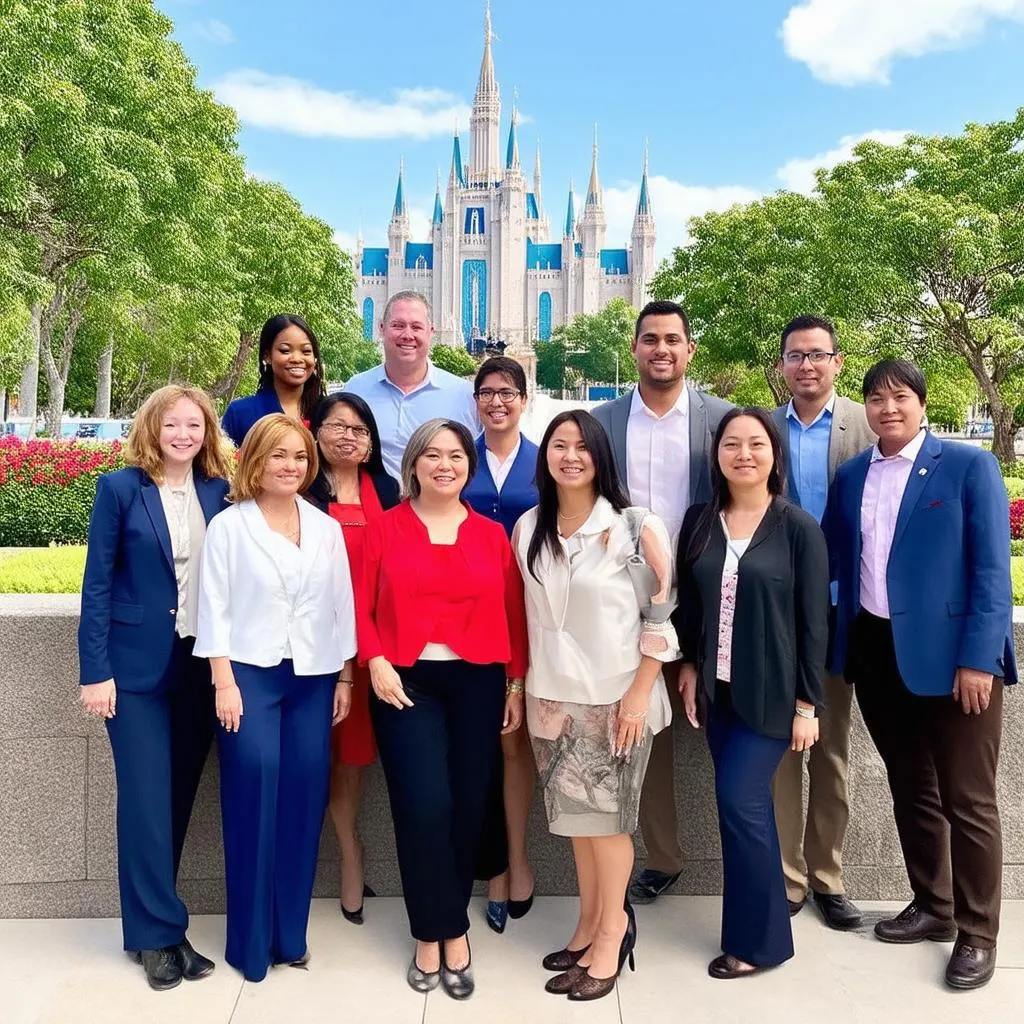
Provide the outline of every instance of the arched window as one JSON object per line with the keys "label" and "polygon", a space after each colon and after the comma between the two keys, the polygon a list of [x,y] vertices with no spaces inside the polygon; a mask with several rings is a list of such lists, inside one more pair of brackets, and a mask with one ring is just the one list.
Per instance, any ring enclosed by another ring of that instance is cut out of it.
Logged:
{"label": "arched window", "polygon": [[421,270],[427,269],[427,263],[425,257],[421,255],[417,257],[415,265],[415,269]]}
{"label": "arched window", "polygon": [[542,341],[550,341],[552,328],[551,322],[552,316],[552,304],[550,292],[545,291],[539,295],[538,304],[538,339]]}
{"label": "arched window", "polygon": [[374,303],[371,297],[366,297],[363,302],[362,308],[363,324],[363,335],[366,340],[372,340],[374,331]]}

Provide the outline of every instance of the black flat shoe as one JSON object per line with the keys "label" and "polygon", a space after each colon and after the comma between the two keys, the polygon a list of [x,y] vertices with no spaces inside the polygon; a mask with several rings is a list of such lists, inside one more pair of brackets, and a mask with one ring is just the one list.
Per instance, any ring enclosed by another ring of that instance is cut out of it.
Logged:
{"label": "black flat shoe", "polygon": [[529,912],[533,905],[534,899],[534,893],[531,892],[530,896],[525,900],[514,900],[510,899],[508,902],[508,916],[513,919],[521,919]]}
{"label": "black flat shoe", "polygon": [[721,980],[729,980],[756,975],[763,972],[767,968],[760,966],[744,964],[736,958],[728,954],[724,954],[711,961],[708,967],[708,973],[710,977]]}
{"label": "black flat shoe", "polygon": [[959,990],[969,990],[982,987],[992,978],[996,964],[996,948],[980,949],[963,942],[957,941],[945,972],[945,981],[949,987]]}
{"label": "black flat shoe", "polygon": [[812,898],[827,925],[835,930],[846,931],[858,928],[863,923],[863,914],[853,903],[842,894],[836,895],[813,892]]}
{"label": "black flat shoe", "polygon": [[881,941],[897,944],[910,944],[926,940],[941,942],[955,940],[957,936],[957,927],[952,920],[944,920],[922,910],[915,902],[912,902],[894,918],[877,922],[874,928],[874,934]]}
{"label": "black flat shoe", "polygon": [[[364,924],[363,912],[365,904],[361,904],[357,910],[353,911],[347,910],[339,898],[339,907],[344,918],[349,922],[355,925],[360,925]],[[375,891],[369,886],[364,884],[363,893],[363,898],[369,898],[376,897]]]}
{"label": "black flat shoe", "polygon": [[473,993],[475,985],[472,973],[471,951],[468,947],[468,936],[467,939],[467,946],[469,958],[465,966],[457,969],[450,968],[447,961],[443,942],[442,946],[441,967],[441,986],[450,997],[457,1000],[462,1000],[470,997]]}
{"label": "black flat shoe", "polygon": [[206,977],[214,971],[215,965],[213,961],[194,950],[186,936],[176,948],[176,952],[178,963],[182,976],[185,980],[194,981]]}
{"label": "black flat shoe", "polygon": [[151,988],[158,991],[164,991],[175,987],[181,983],[183,975],[179,965],[176,945],[153,950],[142,950],[138,953],[139,961],[142,965],[148,982]]}
{"label": "black flat shoe", "polygon": [[646,905],[654,902],[663,892],[674,884],[681,877],[681,872],[669,874],[651,869],[645,869],[635,878],[629,887],[627,894],[632,903]]}
{"label": "black flat shoe", "polygon": [[787,901],[790,917],[793,917],[802,910],[806,902],[806,896],[799,901],[795,901],[787,899]]}
{"label": "black flat shoe", "polygon": [[559,972],[566,972],[575,966],[589,948],[590,944],[578,950],[573,950],[566,948],[551,953],[545,956],[542,961],[542,966],[544,970]]}

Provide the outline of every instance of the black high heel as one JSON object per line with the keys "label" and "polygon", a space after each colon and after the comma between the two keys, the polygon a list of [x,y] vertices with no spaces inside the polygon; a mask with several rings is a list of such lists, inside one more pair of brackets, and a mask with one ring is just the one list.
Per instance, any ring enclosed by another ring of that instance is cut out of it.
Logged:
{"label": "black high heel", "polygon": [[615,983],[627,961],[631,971],[635,971],[635,961],[634,950],[637,938],[636,920],[627,899],[625,907],[628,919],[627,927],[620,946],[617,970],[611,977],[598,979],[589,974],[589,969],[583,972],[568,994],[568,999],[572,1001],[589,1001],[604,997],[614,990]]}
{"label": "black high heel", "polygon": [[590,943],[578,950],[565,948],[546,955],[541,962],[544,970],[559,972],[566,972],[578,964],[578,962],[590,947]]}
{"label": "black high heel", "polygon": [[[365,904],[361,904],[358,909],[354,911],[350,911],[346,909],[339,898],[339,904],[342,915],[346,920],[355,925],[360,925],[364,924],[363,912]],[[362,895],[364,899],[376,897],[375,891],[368,885],[364,884]]]}

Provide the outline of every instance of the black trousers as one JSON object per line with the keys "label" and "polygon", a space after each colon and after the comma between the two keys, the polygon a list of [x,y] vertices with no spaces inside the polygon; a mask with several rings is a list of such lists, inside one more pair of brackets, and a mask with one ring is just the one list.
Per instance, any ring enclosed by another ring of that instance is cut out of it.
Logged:
{"label": "black trousers", "polygon": [[494,773],[500,753],[500,735],[505,699],[504,665],[475,665],[461,661],[418,661],[413,667],[397,669],[413,706],[398,709],[371,694],[370,707],[381,762],[389,792],[403,892],[413,937],[420,941],[438,941],[461,936],[469,930],[468,907]]}
{"label": "black trousers", "polygon": [[171,660],[158,688],[141,694],[118,687],[115,717],[106,721],[113,756],[117,789],[117,817],[118,876],[124,946],[126,950],[154,949],[176,944],[184,938],[188,923],[188,911],[176,891],[177,874],[194,800],[215,729],[214,694],[208,660],[193,657],[194,640],[175,637]]}
{"label": "black trousers", "polygon": [[846,679],[853,682],[864,722],[886,767],[896,823],[911,888],[918,906],[935,916],[956,922],[961,940],[982,949],[995,947],[999,924],[1002,865],[1001,828],[996,796],[996,773],[1002,728],[1003,680],[996,678],[988,709],[979,715],[967,715],[952,697],[953,679],[949,680],[950,696],[916,696],[907,689],[898,669],[890,621],[861,611],[851,629]]}

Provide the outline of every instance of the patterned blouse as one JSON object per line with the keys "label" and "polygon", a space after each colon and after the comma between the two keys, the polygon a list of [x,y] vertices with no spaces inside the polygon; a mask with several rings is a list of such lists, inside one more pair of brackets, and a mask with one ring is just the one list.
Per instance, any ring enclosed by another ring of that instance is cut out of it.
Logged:
{"label": "patterned blouse", "polygon": [[717,679],[723,682],[731,682],[731,658],[733,623],[735,614],[739,561],[749,545],[751,538],[735,540],[730,537],[724,515],[720,513],[720,520],[726,543],[726,553],[722,575],[717,660]]}

